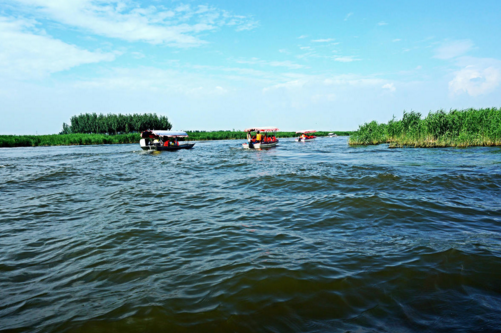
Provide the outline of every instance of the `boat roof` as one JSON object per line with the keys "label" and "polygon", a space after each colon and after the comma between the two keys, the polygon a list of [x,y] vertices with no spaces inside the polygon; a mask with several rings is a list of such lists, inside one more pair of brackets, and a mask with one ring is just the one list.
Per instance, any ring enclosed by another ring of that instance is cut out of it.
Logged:
{"label": "boat roof", "polygon": [[265,132],[277,132],[279,129],[275,127],[253,127],[243,130],[246,132],[252,132],[256,131]]}
{"label": "boat roof", "polygon": [[177,137],[188,137],[188,135],[186,132],[182,131],[176,131],[158,130],[152,130],[151,132],[158,136]]}
{"label": "boat roof", "polygon": [[314,133],[317,131],[315,130],[301,130],[303,131],[298,131],[295,133],[306,133],[304,134],[309,133]]}

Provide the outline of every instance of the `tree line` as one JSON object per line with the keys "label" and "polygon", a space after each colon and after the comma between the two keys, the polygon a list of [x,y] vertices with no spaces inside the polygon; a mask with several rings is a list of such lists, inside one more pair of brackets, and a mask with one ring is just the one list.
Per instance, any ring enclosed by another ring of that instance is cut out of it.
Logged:
{"label": "tree line", "polygon": [[172,124],[168,120],[167,116],[159,116],[155,113],[137,114],[128,114],[124,115],[120,114],[106,114],[87,113],[74,116],[70,118],[70,124],[63,123],[63,128],[60,134],[80,133],[93,134],[113,134],[139,132],[150,129],[169,130],[172,128]]}

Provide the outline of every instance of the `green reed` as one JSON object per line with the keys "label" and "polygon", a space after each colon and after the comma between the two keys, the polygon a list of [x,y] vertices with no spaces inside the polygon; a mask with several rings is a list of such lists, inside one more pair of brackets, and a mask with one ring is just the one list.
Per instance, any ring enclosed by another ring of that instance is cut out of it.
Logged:
{"label": "green reed", "polygon": [[349,145],[367,145],[385,143],[389,143],[391,147],[456,147],[479,146],[494,146],[501,145],[501,110],[496,108],[453,110],[447,112],[442,110],[431,112],[424,118],[417,112],[404,112],[402,120],[396,120],[395,117],[386,124],[373,121],[360,126],[358,130],[351,135],[349,141]]}
{"label": "green reed", "polygon": [[18,147],[41,146],[75,145],[87,145],[110,144],[138,143],[140,139],[140,135],[137,133],[131,133],[127,134],[112,135],[96,134],[71,134],[37,135],[0,135],[0,147]]}

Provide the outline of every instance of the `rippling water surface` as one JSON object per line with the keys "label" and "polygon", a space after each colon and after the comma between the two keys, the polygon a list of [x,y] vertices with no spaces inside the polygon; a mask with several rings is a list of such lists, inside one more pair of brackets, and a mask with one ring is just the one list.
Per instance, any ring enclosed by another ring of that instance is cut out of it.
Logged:
{"label": "rippling water surface", "polygon": [[278,147],[265,151],[244,151],[237,141],[200,142],[190,151],[144,153],[135,145],[16,148],[0,150],[0,330],[57,332],[198,331],[239,332],[410,331],[495,331],[501,328],[501,148],[437,149],[389,149],[385,146],[349,148],[346,138],[322,138],[306,144],[283,139]]}

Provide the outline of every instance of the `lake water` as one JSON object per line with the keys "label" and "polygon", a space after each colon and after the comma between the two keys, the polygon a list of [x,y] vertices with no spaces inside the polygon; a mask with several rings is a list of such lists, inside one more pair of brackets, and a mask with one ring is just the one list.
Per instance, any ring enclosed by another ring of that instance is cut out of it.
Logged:
{"label": "lake water", "polygon": [[58,332],[150,332],[159,331],[192,332],[338,332],[350,331],[407,332],[494,331],[501,328],[501,149],[480,147],[463,149],[389,149],[385,146],[349,147],[346,138],[320,138],[314,142],[300,143],[284,138],[276,148],[264,151],[241,150],[241,141],[198,142],[193,150],[144,154],[137,145],[113,145],[0,149],[0,330]]}

